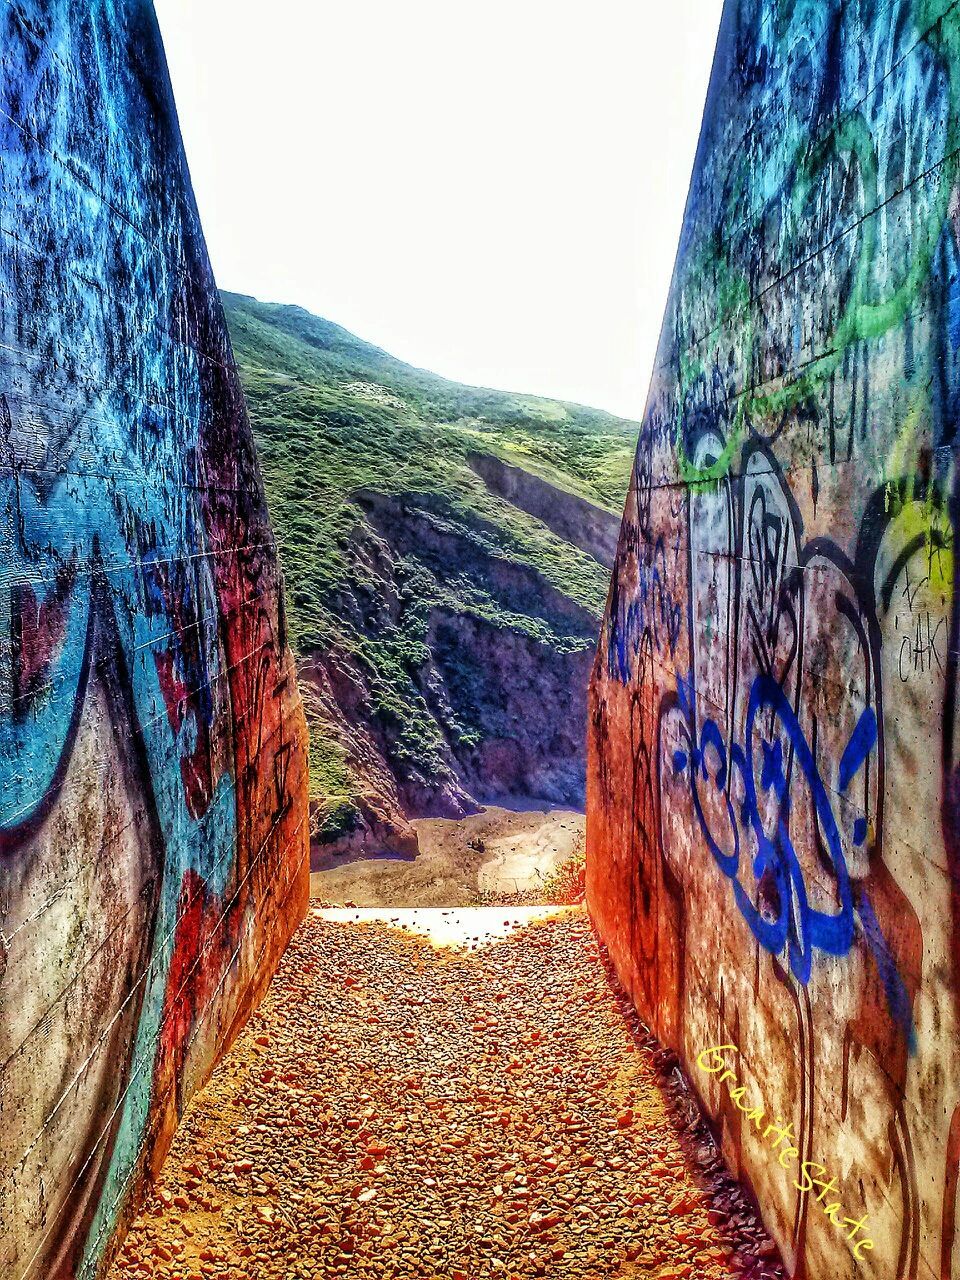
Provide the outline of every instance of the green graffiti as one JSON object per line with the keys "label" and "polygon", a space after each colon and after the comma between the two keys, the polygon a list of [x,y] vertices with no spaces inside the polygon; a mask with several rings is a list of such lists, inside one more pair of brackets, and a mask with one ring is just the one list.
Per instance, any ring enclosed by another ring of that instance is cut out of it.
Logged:
{"label": "green graffiti", "polygon": [[[925,43],[937,56],[947,84],[947,113],[942,154],[914,183],[929,182],[933,193],[926,211],[902,233],[907,267],[894,288],[879,300],[871,296],[872,272],[878,249],[878,216],[883,206],[879,190],[877,150],[868,120],[860,108],[848,112],[819,143],[801,142],[787,171],[794,175],[787,205],[787,226],[795,233],[805,225],[804,216],[821,177],[832,162],[855,164],[865,215],[842,232],[841,238],[861,228],[858,254],[851,285],[842,310],[824,343],[826,350],[809,362],[800,374],[773,387],[746,387],[740,392],[725,443],[718,456],[700,467],[688,456],[683,430],[685,406],[691,390],[708,375],[709,355],[681,357],[674,425],[675,454],[679,479],[695,488],[710,487],[728,475],[746,434],[759,423],[777,419],[801,406],[839,368],[852,344],[876,340],[903,322],[927,279],[948,214],[957,172],[960,111],[960,17],[956,0],[945,9],[942,0],[919,0],[913,12],[918,44]],[[757,356],[757,327],[753,316],[760,299],[752,294],[747,279],[731,266],[729,247],[715,255],[707,248],[694,263],[691,278],[698,279],[711,269],[723,277],[716,295],[718,320],[712,330],[714,354],[722,336],[737,332],[741,358],[738,363],[749,381]],[[742,165],[722,222],[727,227],[741,216],[746,184]],[[775,286],[806,262],[792,263],[776,281]],[[834,241],[821,246],[817,253],[826,251]]]}

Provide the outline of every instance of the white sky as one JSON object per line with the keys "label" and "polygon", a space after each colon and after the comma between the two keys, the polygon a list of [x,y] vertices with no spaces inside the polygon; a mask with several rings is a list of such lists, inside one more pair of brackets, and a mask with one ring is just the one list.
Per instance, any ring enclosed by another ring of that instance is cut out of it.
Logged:
{"label": "white sky", "polygon": [[638,417],[643,408],[679,231],[720,14],[719,0],[189,0],[156,0],[196,193],[217,278],[221,286],[268,300],[299,303],[412,363],[461,381],[559,397]]}

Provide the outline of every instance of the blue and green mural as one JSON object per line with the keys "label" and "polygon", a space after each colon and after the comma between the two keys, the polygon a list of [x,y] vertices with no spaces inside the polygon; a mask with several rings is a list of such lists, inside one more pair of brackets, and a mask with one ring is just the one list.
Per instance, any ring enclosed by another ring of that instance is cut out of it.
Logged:
{"label": "blue and green mural", "polygon": [[202,1080],[265,985],[307,898],[306,735],[284,628],[281,583],[247,417],[191,191],[156,20],[150,0],[11,0],[0,11],[0,886],[0,1274],[13,1280],[97,1274],[136,1198],[143,1172],[162,1158],[185,1100]]}
{"label": "blue and green mural", "polygon": [[794,1276],[950,1277],[960,1270],[957,1224],[960,1147],[960,727],[957,714],[960,605],[954,549],[960,515],[957,433],[960,389],[960,6],[942,0],[727,0],[666,313],[591,687],[587,897],[619,969],[655,1030],[692,1065],[707,1045],[732,1045],[738,1079],[794,1127],[797,1158],[842,1171],[845,1205],[869,1216],[872,1249],[855,1258],[829,1213],[830,1200],[807,1195],[716,1077],[697,1078],[730,1160],[750,1182]]}

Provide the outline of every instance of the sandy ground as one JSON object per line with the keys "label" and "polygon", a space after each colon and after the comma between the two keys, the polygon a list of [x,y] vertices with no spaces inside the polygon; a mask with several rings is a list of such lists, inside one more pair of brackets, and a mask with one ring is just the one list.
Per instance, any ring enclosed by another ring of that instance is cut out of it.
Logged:
{"label": "sandy ground", "polygon": [[536,896],[550,873],[582,847],[586,818],[576,810],[543,808],[517,811],[490,805],[477,814],[459,820],[428,818],[413,820],[421,850],[415,858],[322,854],[319,869],[312,873],[312,897],[331,903],[364,906],[464,906],[516,896]]}
{"label": "sandy ground", "polygon": [[[502,932],[495,920],[515,913],[435,912],[411,931],[380,920],[350,921],[314,908],[286,956],[264,1004],[188,1111],[158,1183],[111,1273],[112,1280],[322,1280],[328,1276],[374,1280],[524,1280],[534,1277],[592,1280],[620,1275],[668,1280],[773,1279],[783,1275],[773,1247],[737,1188],[722,1173],[716,1150],[690,1104],[672,1069],[676,1061],[649,1044],[607,968],[582,907]],[[464,935],[437,949],[427,938],[445,914],[467,917]]]}

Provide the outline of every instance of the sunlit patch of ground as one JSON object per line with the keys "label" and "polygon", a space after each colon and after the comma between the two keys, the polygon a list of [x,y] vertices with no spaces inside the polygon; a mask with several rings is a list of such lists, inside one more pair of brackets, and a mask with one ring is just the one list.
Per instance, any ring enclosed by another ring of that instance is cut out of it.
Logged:
{"label": "sunlit patch of ground", "polygon": [[448,947],[474,949],[499,942],[524,926],[571,911],[571,907],[531,906],[510,907],[496,906],[473,908],[338,908],[314,909],[314,914],[325,920],[334,922],[375,924],[413,934],[426,939],[435,947]]}

